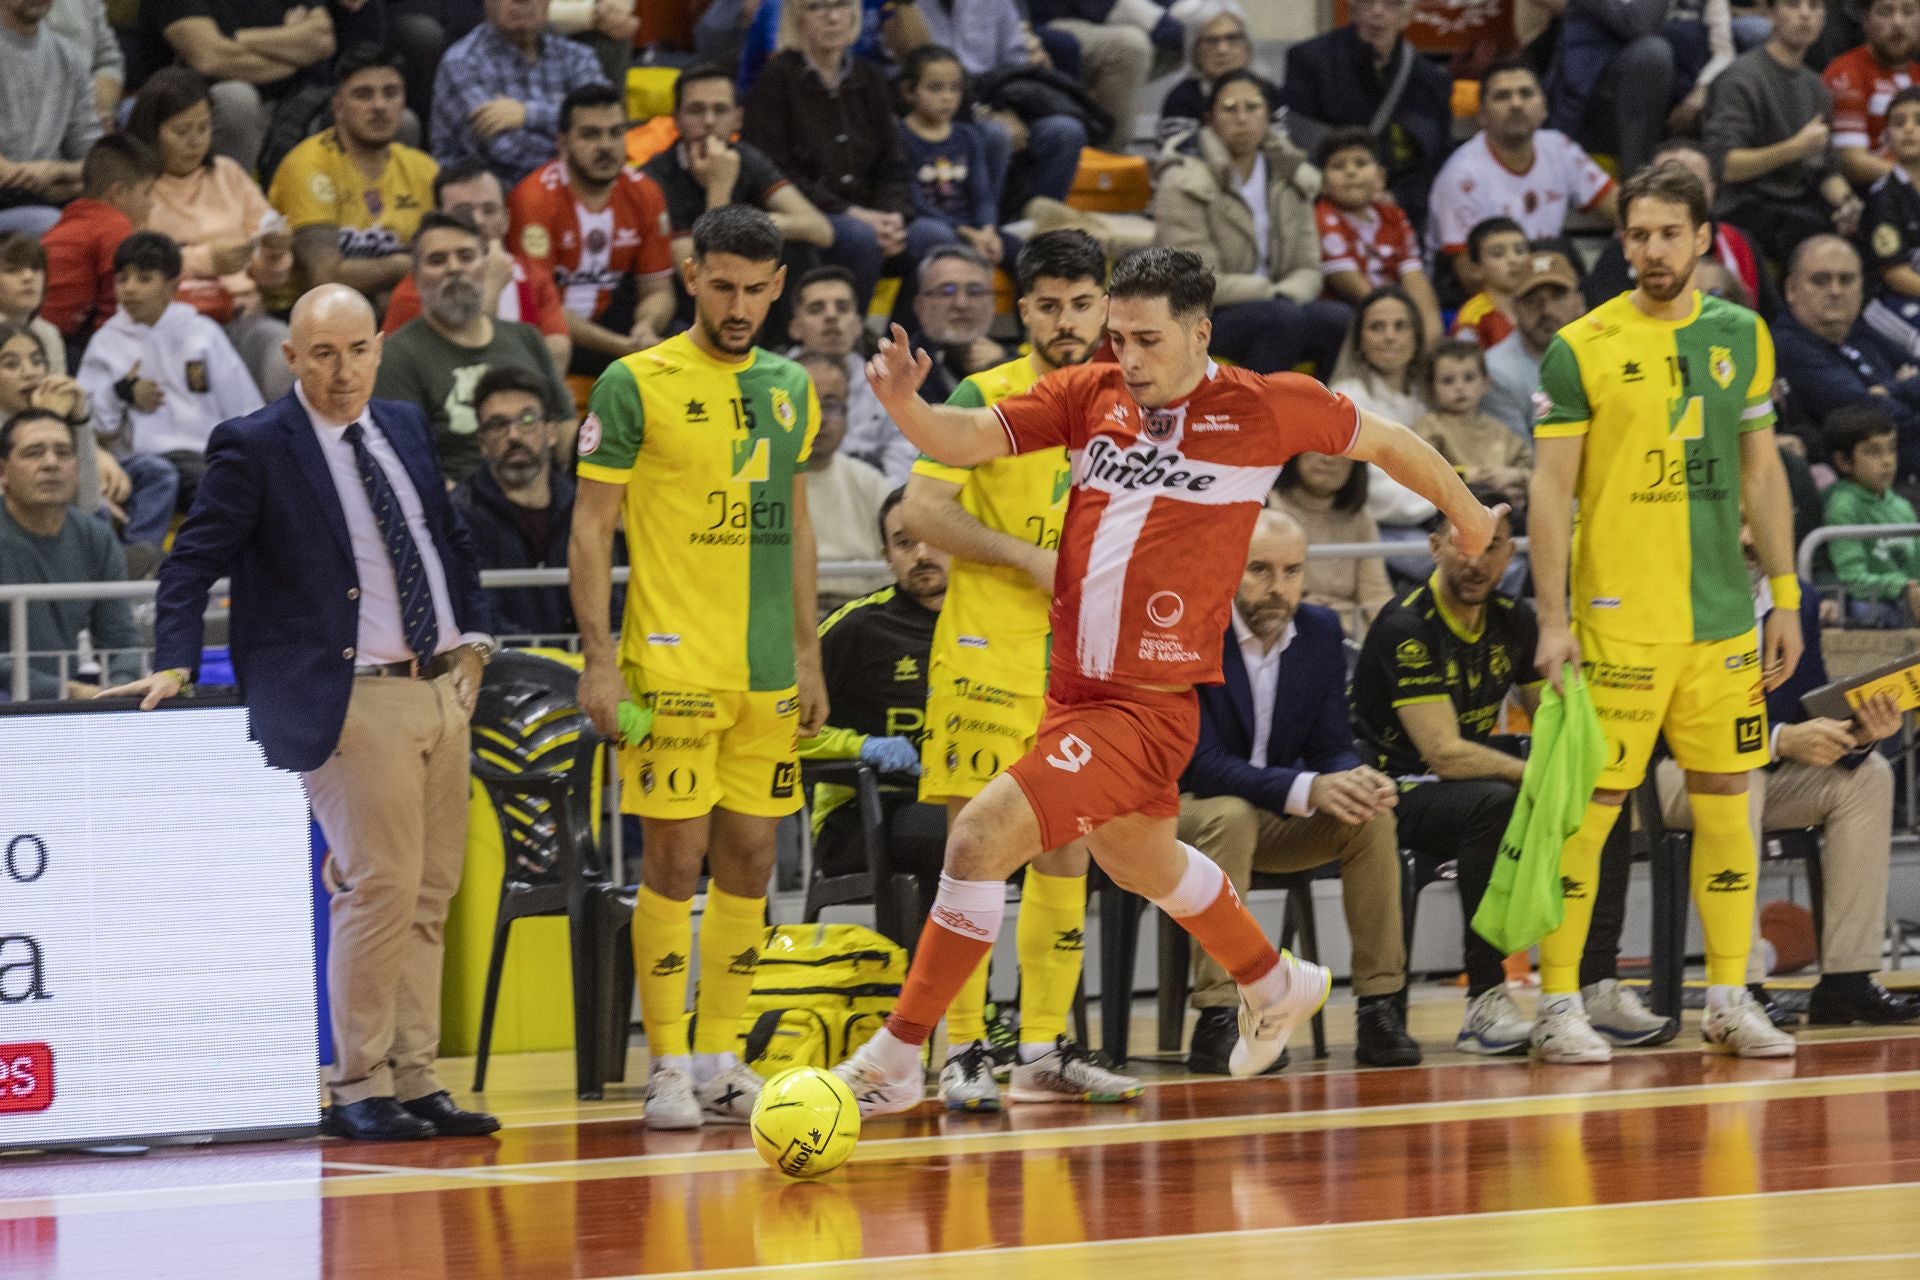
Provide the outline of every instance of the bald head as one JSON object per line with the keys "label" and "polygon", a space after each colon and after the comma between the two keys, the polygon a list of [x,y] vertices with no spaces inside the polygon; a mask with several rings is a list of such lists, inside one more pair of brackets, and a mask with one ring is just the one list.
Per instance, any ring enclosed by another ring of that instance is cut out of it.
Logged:
{"label": "bald head", "polygon": [[1844,341],[1863,310],[1863,275],[1860,257],[1852,245],[1837,235],[1819,234],[1801,243],[1791,256],[1786,284],[1786,300],[1796,321],[1831,344]]}
{"label": "bald head", "polygon": [[331,422],[347,423],[362,415],[370,398],[380,362],[381,341],[373,308],[361,292],[340,284],[327,284],[309,291],[297,301],[291,313],[289,339],[283,343],[283,352],[313,411]]}
{"label": "bald head", "polygon": [[1240,618],[1269,649],[1279,641],[1297,610],[1304,590],[1307,538],[1303,528],[1291,514],[1267,507],[1260,511],[1249,546],[1247,562],[1234,604]]}

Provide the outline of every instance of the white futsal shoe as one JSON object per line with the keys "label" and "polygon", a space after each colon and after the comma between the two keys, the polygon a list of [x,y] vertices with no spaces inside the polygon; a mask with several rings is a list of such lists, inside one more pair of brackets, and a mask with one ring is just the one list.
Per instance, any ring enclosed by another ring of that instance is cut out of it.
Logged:
{"label": "white futsal shoe", "polygon": [[1229,1073],[1237,1078],[1261,1075],[1279,1059],[1295,1026],[1323,1008],[1331,991],[1331,976],[1329,968],[1295,958],[1289,951],[1280,952],[1280,965],[1287,977],[1285,990],[1276,1003],[1257,1008],[1251,1004],[1246,986],[1239,988],[1239,1039],[1229,1055]]}
{"label": "white futsal shoe", "polygon": [[703,1122],[702,1109],[689,1071],[678,1067],[661,1067],[653,1070],[648,1077],[643,1114],[645,1127],[651,1130],[673,1131],[700,1128]]}
{"label": "white futsal shoe", "polygon": [[1647,1008],[1635,990],[1611,978],[1582,988],[1583,1003],[1592,1029],[1616,1046],[1625,1047],[1662,1044],[1672,1039],[1678,1032],[1678,1020],[1660,1017]]}
{"label": "white futsal shoe", "polygon": [[1718,1009],[1709,1008],[1703,1017],[1702,1032],[1708,1051],[1746,1058],[1777,1058],[1794,1056],[1797,1044],[1792,1036],[1774,1027],[1764,1011],[1748,990],[1742,987],[1736,989],[1731,1002]]}
{"label": "white futsal shoe", "polygon": [[1489,1056],[1523,1053],[1528,1047],[1531,1025],[1524,1017],[1503,982],[1486,990],[1469,1003],[1455,1047],[1459,1051]]}
{"label": "white futsal shoe", "polygon": [[1026,1103],[1066,1102],[1071,1103],[1116,1103],[1137,1099],[1144,1090],[1139,1080],[1109,1069],[1089,1051],[1061,1035],[1047,1053],[1030,1063],[1021,1063],[1013,1067],[1008,1097],[1011,1101]]}
{"label": "white futsal shoe", "polygon": [[1532,1056],[1543,1062],[1558,1065],[1583,1065],[1604,1064],[1611,1061],[1613,1047],[1591,1027],[1580,995],[1542,997],[1530,1039]]}
{"label": "white futsal shoe", "polygon": [[863,1119],[910,1111],[924,1100],[926,1091],[924,1074],[917,1059],[909,1070],[893,1075],[878,1059],[870,1041],[850,1057],[831,1069],[832,1073],[840,1078],[854,1095]]}
{"label": "white futsal shoe", "polygon": [[764,1083],[763,1079],[749,1067],[736,1062],[695,1089],[703,1118],[707,1123],[748,1124]]}
{"label": "white futsal shoe", "polygon": [[1001,1108],[1000,1094],[994,1075],[995,1061],[992,1051],[985,1042],[977,1040],[967,1045],[951,1048],[940,1079],[942,1097],[949,1110],[964,1112],[998,1112]]}

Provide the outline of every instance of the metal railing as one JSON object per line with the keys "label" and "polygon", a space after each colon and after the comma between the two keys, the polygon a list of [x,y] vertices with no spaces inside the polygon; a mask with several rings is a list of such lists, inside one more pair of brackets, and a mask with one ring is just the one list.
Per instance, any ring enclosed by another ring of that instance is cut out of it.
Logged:
{"label": "metal railing", "polygon": [[1824,526],[1811,531],[1801,543],[1797,553],[1796,568],[1800,579],[1811,581],[1815,578],[1815,559],[1820,548],[1830,542],[1846,540],[1875,540],[1883,538],[1920,535],[1920,524],[1899,524],[1895,525],[1854,525]]}

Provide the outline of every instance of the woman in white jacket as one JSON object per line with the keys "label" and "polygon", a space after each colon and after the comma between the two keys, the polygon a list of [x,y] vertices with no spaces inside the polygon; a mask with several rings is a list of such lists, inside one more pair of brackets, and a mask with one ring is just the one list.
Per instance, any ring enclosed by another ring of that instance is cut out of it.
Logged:
{"label": "woman in white jacket", "polygon": [[[1348,396],[1361,409],[1411,428],[1429,411],[1422,390],[1422,371],[1426,357],[1424,333],[1418,311],[1406,293],[1396,286],[1374,290],[1358,307],[1336,363],[1331,389]],[[1423,548],[1418,556],[1394,557],[1389,566],[1401,573],[1423,573],[1431,560],[1424,550],[1426,522],[1437,513],[1431,503],[1375,468],[1368,484],[1367,511],[1379,527],[1383,541],[1419,542]]]}

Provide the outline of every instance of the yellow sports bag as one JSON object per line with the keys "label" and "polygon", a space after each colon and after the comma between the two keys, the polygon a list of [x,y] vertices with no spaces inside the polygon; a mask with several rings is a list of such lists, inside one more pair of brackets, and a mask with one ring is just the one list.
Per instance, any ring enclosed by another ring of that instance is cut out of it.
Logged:
{"label": "yellow sports bag", "polygon": [[908,969],[905,950],[871,929],[849,923],[774,926],[766,932],[755,973],[754,988],[739,1030],[739,1058],[768,1079],[789,1067],[808,1065],[829,1069],[849,1056],[878,1031],[897,1000]]}

